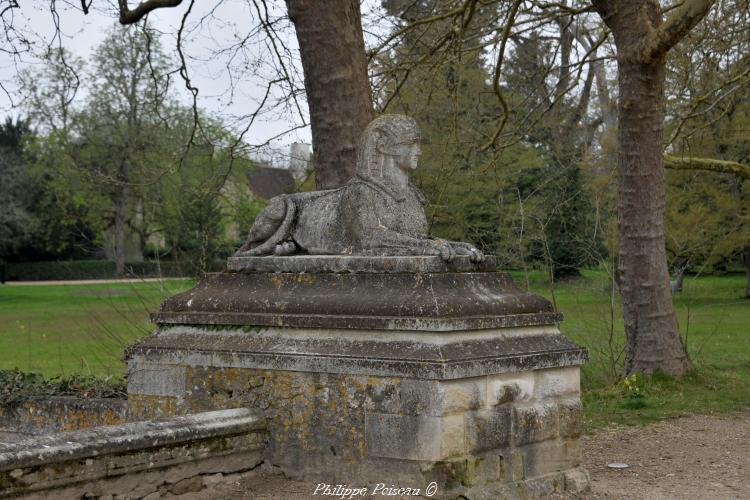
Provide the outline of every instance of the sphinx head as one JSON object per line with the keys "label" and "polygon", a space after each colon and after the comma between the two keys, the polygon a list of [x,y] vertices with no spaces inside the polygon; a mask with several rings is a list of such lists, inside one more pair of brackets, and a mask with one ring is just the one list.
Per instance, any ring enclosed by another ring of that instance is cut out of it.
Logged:
{"label": "sphinx head", "polygon": [[421,153],[420,145],[421,135],[418,125],[414,119],[405,115],[393,114],[387,114],[379,117],[372,121],[366,128],[363,134],[358,152],[357,171],[359,176],[382,178],[385,174],[384,170],[389,165],[393,165],[405,171],[416,169]]}

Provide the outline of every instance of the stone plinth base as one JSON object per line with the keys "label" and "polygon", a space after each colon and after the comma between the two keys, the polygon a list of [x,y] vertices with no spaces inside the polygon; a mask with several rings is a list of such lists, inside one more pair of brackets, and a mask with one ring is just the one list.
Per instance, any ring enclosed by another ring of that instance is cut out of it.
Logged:
{"label": "stone plinth base", "polygon": [[129,401],[133,414],[148,418],[225,408],[246,407],[263,410],[268,420],[269,439],[264,459],[291,477],[317,483],[364,485],[384,484],[423,489],[435,481],[441,496],[467,495],[471,498],[496,498],[503,495],[540,495],[554,490],[579,489],[587,485],[587,475],[580,468],[579,443],[582,421],[579,393],[579,364],[585,361],[586,353],[559,334],[554,326],[439,333],[313,329],[162,326],[155,335],[129,351]]}
{"label": "stone plinth base", "polygon": [[438,488],[435,497],[491,498],[540,495],[562,489],[579,490],[587,485],[587,474],[580,469],[579,437],[582,421],[579,394],[579,365],[587,360],[587,352],[561,335],[556,324],[562,319],[547,300],[518,289],[508,274],[494,272],[491,258],[479,265],[460,258],[449,265],[434,257],[397,257],[300,256],[229,259],[230,272],[206,276],[194,289],[168,299],[152,318],[159,325],[154,335],[128,350],[130,411],[136,416],[148,418],[243,406],[263,411],[268,421],[268,440],[263,459],[289,476],[311,482],[311,492],[318,483],[371,487],[378,484],[425,490],[432,482]]}

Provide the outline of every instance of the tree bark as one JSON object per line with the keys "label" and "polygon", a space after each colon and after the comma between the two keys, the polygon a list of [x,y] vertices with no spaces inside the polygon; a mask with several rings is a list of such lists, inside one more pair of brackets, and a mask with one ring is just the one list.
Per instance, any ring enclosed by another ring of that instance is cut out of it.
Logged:
{"label": "tree bark", "polygon": [[367,65],[358,0],[330,0],[323,5],[317,0],[287,0],[288,14],[294,24],[299,45],[311,122],[316,182],[318,189],[334,188],[342,185],[354,175],[356,162],[356,151],[361,134],[373,117],[372,99],[367,72]]}
{"label": "tree bark", "polygon": [[665,186],[662,155],[663,151],[665,57],[655,57],[651,50],[645,58],[642,44],[661,23],[661,14],[658,2],[650,0],[616,2],[600,0],[593,3],[612,31],[617,49],[619,92],[618,115],[618,187],[619,271],[627,345],[625,375],[635,372],[650,373],[660,370],[679,378],[692,368],[680,336],[670,290],[664,231]]}
{"label": "tree bark", "polygon": [[659,370],[680,377],[691,367],[680,337],[669,285],[669,276],[665,248],[664,218],[665,202],[664,172],[662,163],[664,102],[663,86],[665,65],[663,61],[648,65],[622,58],[618,60],[619,94],[619,119],[618,136],[619,144],[618,167],[619,200],[618,207],[619,237],[619,269],[627,344],[626,373],[637,372],[649,373]]}

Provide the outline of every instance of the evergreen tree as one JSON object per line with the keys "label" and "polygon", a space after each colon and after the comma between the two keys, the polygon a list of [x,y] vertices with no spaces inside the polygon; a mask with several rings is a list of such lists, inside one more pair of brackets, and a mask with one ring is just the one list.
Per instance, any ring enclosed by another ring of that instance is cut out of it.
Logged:
{"label": "evergreen tree", "polygon": [[9,259],[26,242],[30,235],[31,215],[28,210],[28,204],[26,198],[28,179],[26,169],[22,157],[22,140],[31,132],[26,121],[18,119],[14,121],[9,116],[4,123],[0,123],[0,201],[0,261]]}
{"label": "evergreen tree", "polygon": [[515,38],[515,49],[509,58],[506,74],[507,85],[514,95],[521,96],[523,100],[514,109],[521,114],[520,119],[530,114],[536,126],[528,132],[528,142],[539,145],[544,152],[545,165],[529,173],[543,211],[540,215],[543,235],[542,248],[537,249],[548,261],[555,278],[579,276],[581,266],[595,264],[605,253],[602,243],[596,236],[593,206],[582,166],[586,156],[591,118],[586,115],[593,75],[590,69],[581,94],[574,99],[566,96],[567,87],[572,84],[568,68],[557,68],[558,75],[551,85],[548,76],[555,65],[555,43],[561,46],[560,52],[568,51],[572,42],[565,26],[560,25],[561,33],[557,40],[544,39],[538,32],[532,32]]}

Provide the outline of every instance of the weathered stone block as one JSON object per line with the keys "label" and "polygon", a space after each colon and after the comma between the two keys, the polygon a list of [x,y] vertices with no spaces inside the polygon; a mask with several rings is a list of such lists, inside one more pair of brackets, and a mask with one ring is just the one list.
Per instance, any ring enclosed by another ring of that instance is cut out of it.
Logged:
{"label": "weathered stone block", "polygon": [[445,489],[462,489],[468,486],[472,483],[471,478],[470,461],[463,458],[440,461],[424,466],[422,471],[425,482],[435,482],[440,485]]}
{"label": "weathered stone block", "polygon": [[553,402],[524,405],[518,405],[513,408],[513,445],[520,446],[529,443],[533,443],[552,439],[558,436],[559,411],[557,405]]}
{"label": "weathered stone block", "polygon": [[580,371],[578,365],[558,368],[550,368],[536,371],[536,384],[535,386],[536,398],[541,400],[553,397],[576,395],[580,394]]}
{"label": "weathered stone block", "polygon": [[508,462],[510,466],[511,479],[518,481],[522,480],[525,476],[524,455],[521,449],[515,448],[511,448],[507,455]]}
{"label": "weathered stone block", "polygon": [[366,384],[364,406],[366,410],[381,413],[407,413],[402,402],[403,379],[396,377],[363,377],[363,384]]}
{"label": "weathered stone block", "polygon": [[583,431],[583,417],[581,401],[577,398],[569,398],[558,401],[559,415],[559,433],[561,437],[568,438],[575,438],[580,437]]}
{"label": "weathered stone block", "polygon": [[404,379],[401,383],[401,414],[440,416],[481,408],[485,404],[486,386],[486,378],[482,377],[469,378],[471,379],[445,381]]}
{"label": "weathered stone block", "polygon": [[562,491],[564,489],[565,483],[563,475],[559,473],[551,474],[542,477],[538,477],[524,481],[520,492],[522,498],[544,498],[554,493]]}
{"label": "weathered stone block", "polygon": [[480,452],[488,450],[500,450],[510,445],[512,425],[511,409],[508,405],[495,408],[479,410],[467,414],[465,422],[466,424],[466,436],[468,449],[472,452]]}
{"label": "weathered stone block", "polygon": [[186,390],[186,366],[143,363],[139,363],[130,367],[128,373],[128,394],[132,393],[144,395],[183,397]]}
{"label": "weathered stone block", "polygon": [[8,431],[34,435],[83,429],[104,425],[113,425],[121,423],[127,420],[127,401],[123,399],[106,398],[102,399],[81,398],[62,396],[56,397],[35,397],[24,401],[0,405],[0,429]]}
{"label": "weathered stone block", "polygon": [[498,454],[496,450],[495,453],[490,452],[485,454],[475,455],[466,460],[467,464],[467,478],[465,482],[468,485],[480,484],[488,478],[493,478],[497,481],[509,480],[512,479],[511,472],[510,463],[503,454]]}
{"label": "weathered stone block", "polygon": [[143,395],[135,393],[128,393],[128,400],[129,414],[134,419],[153,419],[167,417],[177,415],[181,411],[176,397],[165,396]]}
{"label": "weathered stone block", "polygon": [[534,389],[536,380],[533,372],[528,372],[521,372],[495,375],[487,377],[487,401],[488,405],[492,406],[514,402],[530,401],[534,395]]}
{"label": "weathered stone block", "polygon": [[463,415],[453,415],[442,417],[367,413],[365,419],[365,430],[366,452],[367,456],[416,460],[440,461],[466,452]]}
{"label": "weathered stone block", "polygon": [[[519,481],[524,480],[523,457],[519,450],[507,448],[503,450],[493,450],[482,453],[473,454],[467,458],[452,461],[454,471],[460,472],[460,478],[463,485],[468,487],[479,485],[486,487],[489,483],[497,483]],[[463,462],[465,466],[462,470],[456,466],[457,462]],[[469,494],[469,498],[475,497]],[[478,490],[473,493],[478,494]]]}
{"label": "weathered stone block", "polygon": [[571,439],[556,439],[527,445],[522,448],[524,469],[524,478],[533,478],[556,472],[560,472],[579,467],[581,462],[581,453],[579,441]]}

